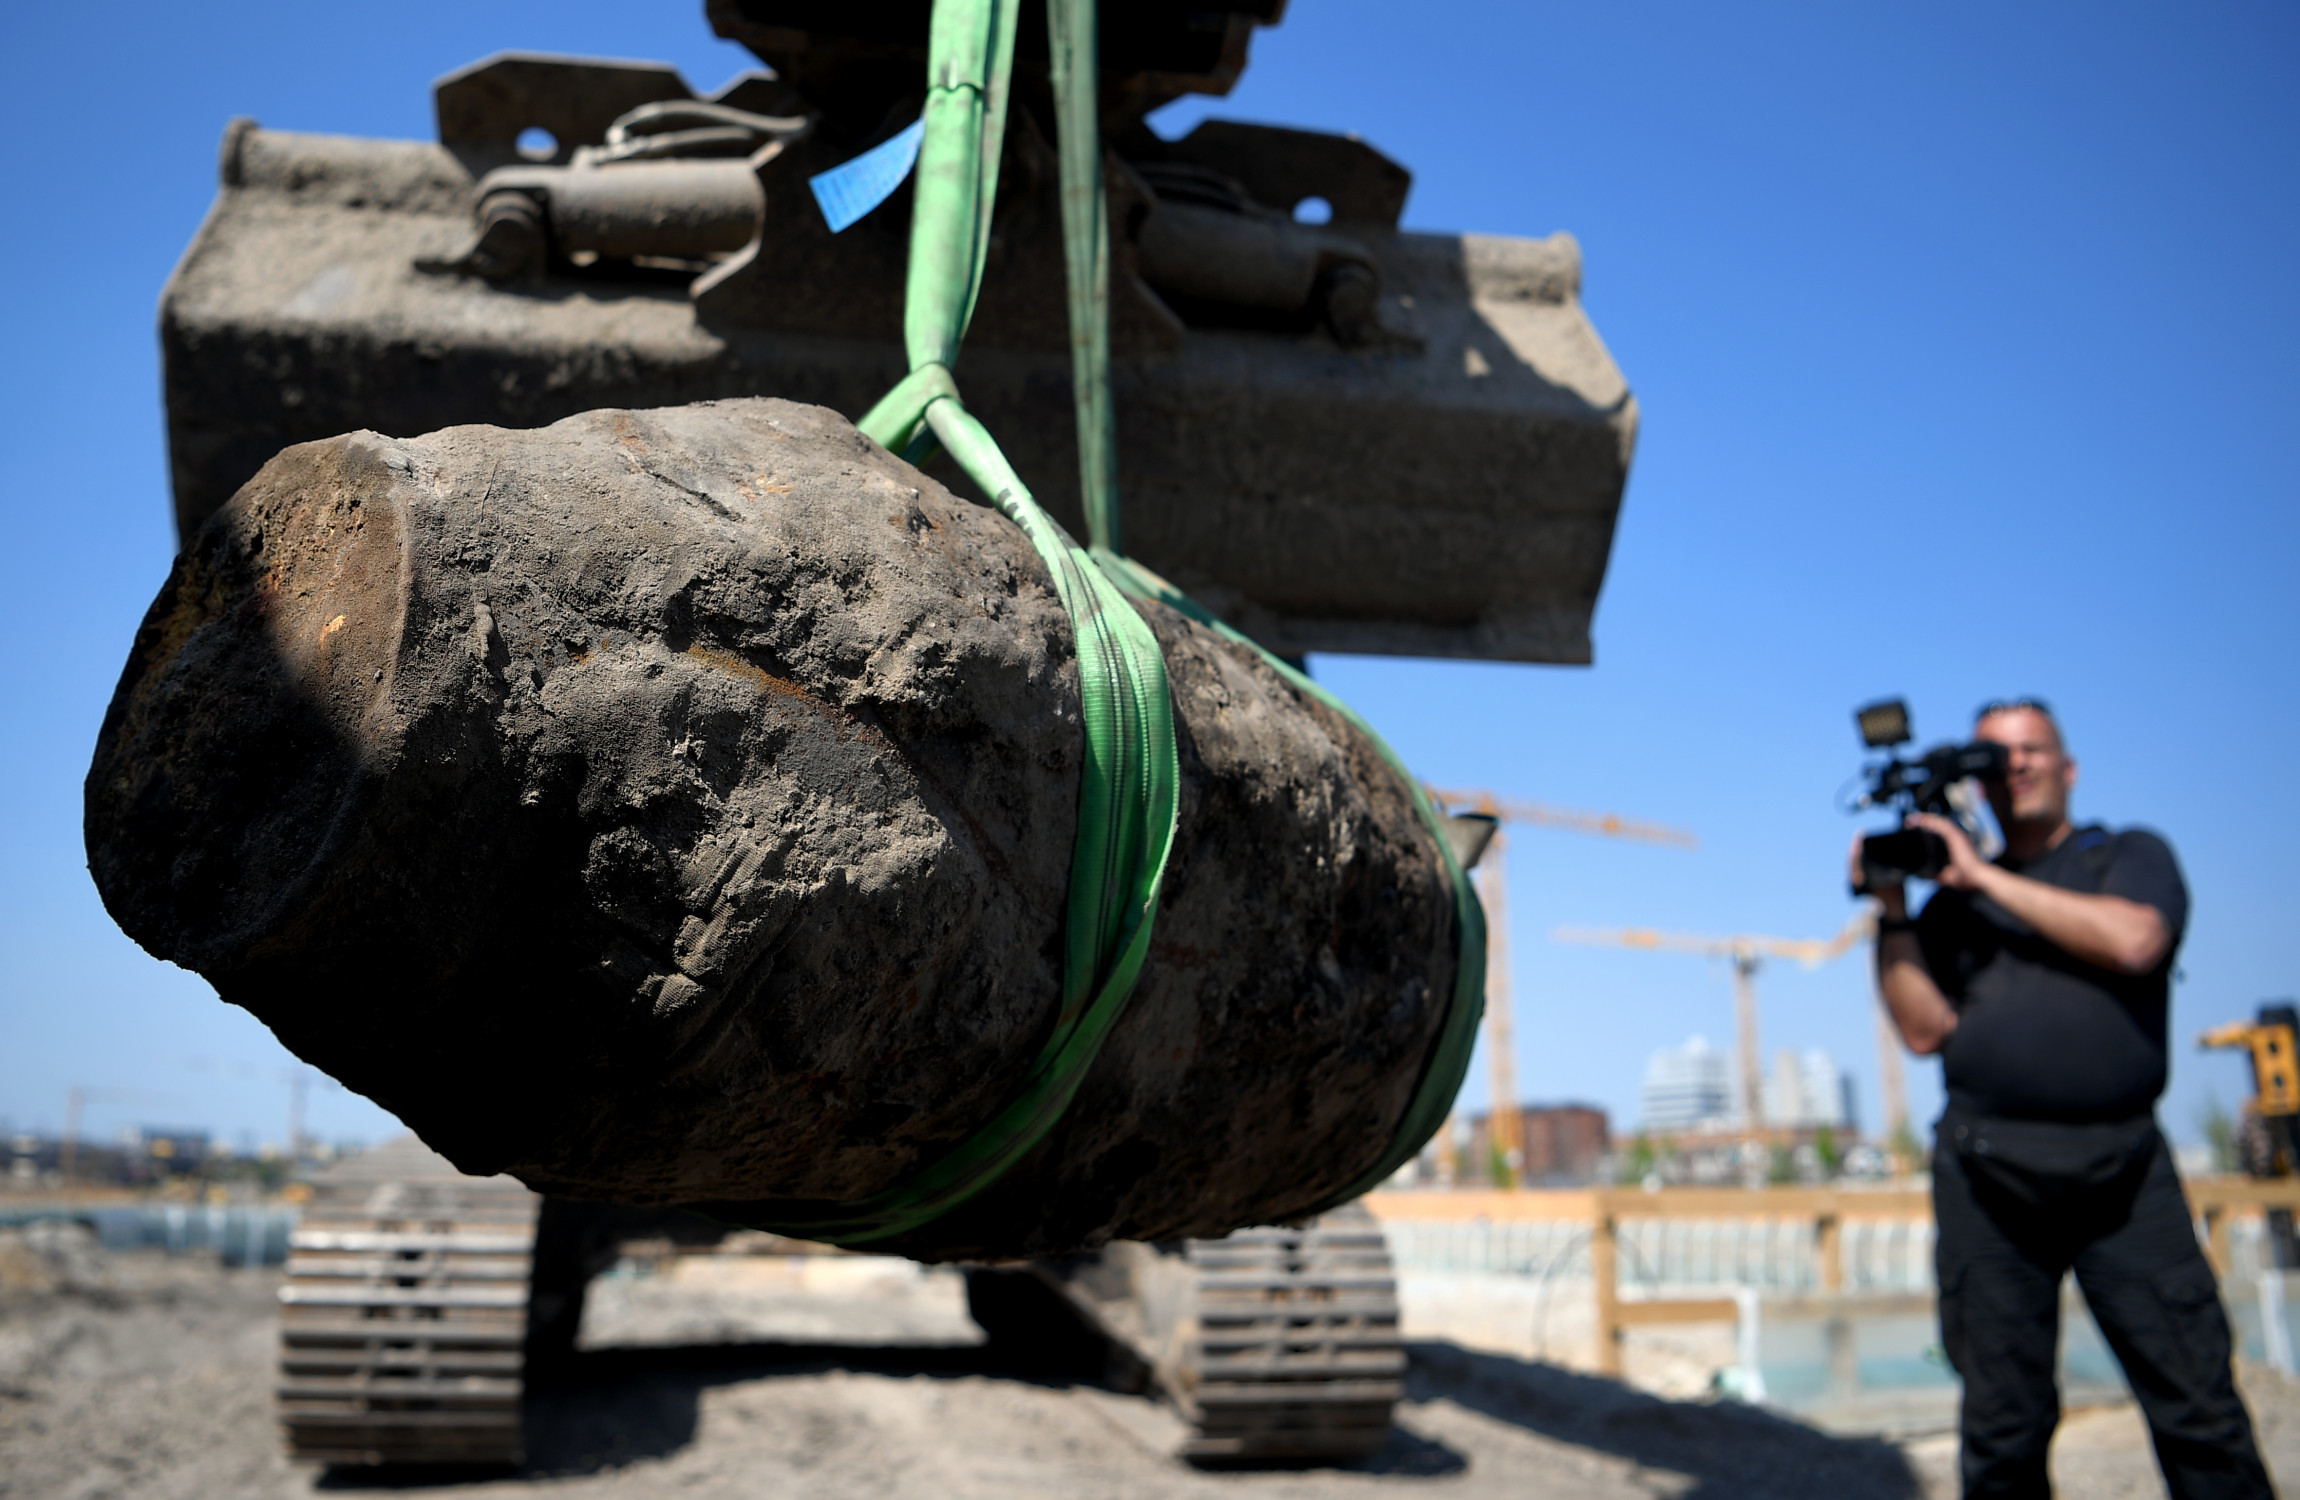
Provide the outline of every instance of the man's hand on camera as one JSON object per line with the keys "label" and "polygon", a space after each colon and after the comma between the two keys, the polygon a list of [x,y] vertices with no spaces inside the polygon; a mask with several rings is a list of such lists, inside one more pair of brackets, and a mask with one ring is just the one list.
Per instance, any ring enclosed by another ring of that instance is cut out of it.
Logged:
{"label": "man's hand on camera", "polygon": [[1907,917],[1906,885],[1900,881],[1866,883],[1863,855],[1864,834],[1855,834],[1849,850],[1849,885],[1851,889],[1873,896],[1881,902],[1881,915],[1888,919],[1901,920]]}
{"label": "man's hand on camera", "polygon": [[[1957,1015],[1928,973],[1915,937],[1907,926],[1908,906],[1904,881],[1895,879],[1867,886],[1867,893],[1879,899],[1879,920],[1902,925],[1879,934],[1876,950],[1879,987],[1893,1020],[1909,1048],[1920,1055],[1938,1052],[1957,1025]],[[1849,855],[1853,886],[1862,887],[1862,836],[1856,834]]]}
{"label": "man's hand on camera", "polygon": [[1910,824],[1922,827],[1941,837],[1948,851],[1948,862],[1937,878],[1939,885],[1949,889],[1972,890],[1981,889],[1995,868],[1980,856],[1961,826],[1952,819],[1929,813],[1914,813],[1907,818]]}
{"label": "man's hand on camera", "polygon": [[1983,860],[1954,821],[1937,815],[1912,814],[1908,821],[1942,837],[1950,858],[1937,880],[1943,888],[1978,892],[2033,928],[2042,938],[2087,962],[2129,974],[2144,974],[2163,962],[2177,935],[2157,908],[2118,895],[2071,892]]}

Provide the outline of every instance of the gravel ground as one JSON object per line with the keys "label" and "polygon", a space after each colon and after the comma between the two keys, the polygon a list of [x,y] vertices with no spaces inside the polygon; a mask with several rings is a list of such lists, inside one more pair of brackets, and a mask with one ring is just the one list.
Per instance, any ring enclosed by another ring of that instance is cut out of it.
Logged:
{"label": "gravel ground", "polygon": [[[1180,1424],[1152,1401],[1001,1371],[974,1341],[947,1273],[704,1266],[652,1281],[602,1281],[574,1378],[529,1400],[529,1468],[515,1476],[328,1471],[291,1465],[279,1454],[270,1405],[277,1272],[225,1271],[194,1257],[28,1255],[0,1244],[0,1498],[258,1500],[348,1489],[416,1489],[440,1496],[744,1497],[1119,1497],[1129,1500],[1421,1495],[1446,1500],[1537,1494],[1552,1500],[1807,1497],[1943,1500],[1954,1494],[1952,1438],[1903,1444],[1831,1437],[1743,1406],[1660,1399],[1596,1377],[1448,1342],[1416,1341],[1396,1438],[1374,1461],[1344,1469],[1202,1472],[1170,1458]],[[2162,1495],[2138,1420],[2127,1408],[2072,1418],[2055,1455],[2063,1495],[2105,1500]],[[2300,1388],[2256,1372],[2247,1384],[2275,1468],[2300,1475]]]}

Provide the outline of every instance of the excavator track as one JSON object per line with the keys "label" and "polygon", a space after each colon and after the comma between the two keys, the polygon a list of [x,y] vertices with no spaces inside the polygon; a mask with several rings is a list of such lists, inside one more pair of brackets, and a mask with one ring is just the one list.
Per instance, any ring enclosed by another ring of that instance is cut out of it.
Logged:
{"label": "excavator track", "polygon": [[524,1346],[539,1197],[511,1178],[468,1178],[409,1136],[347,1161],[321,1175],[290,1244],[281,1304],[280,1416],[290,1457],[340,1465],[421,1464],[495,1465],[521,1462]]}
{"label": "excavator track", "polygon": [[1350,1204],[1303,1226],[1246,1228],[1223,1238],[1151,1243],[1118,1240],[1088,1254],[1011,1266],[978,1266],[967,1269],[969,1309],[1002,1357],[1031,1368],[1100,1382],[1123,1391],[1162,1394],[1188,1424],[1176,1456],[1211,1465],[1351,1460],[1372,1456],[1387,1444],[1406,1369],[1394,1269],[1379,1224],[1361,1204]]}
{"label": "excavator track", "polygon": [[1182,1456],[1203,1461],[1344,1460],[1369,1456],[1385,1446],[1406,1370],[1394,1269],[1379,1224],[1362,1205],[1353,1203],[1300,1228],[1273,1227],[1242,1230],[1222,1239],[1186,1241],[1185,1255],[1197,1278],[1195,1350],[1181,1364],[1174,1393],[1193,1427]]}

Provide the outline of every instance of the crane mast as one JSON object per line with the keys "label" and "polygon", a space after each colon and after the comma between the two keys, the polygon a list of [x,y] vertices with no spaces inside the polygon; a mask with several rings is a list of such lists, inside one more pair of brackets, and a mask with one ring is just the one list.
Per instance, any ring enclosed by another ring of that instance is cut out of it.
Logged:
{"label": "crane mast", "polygon": [[[1502,1187],[1516,1187],[1524,1169],[1523,1115],[1515,1079],[1513,1007],[1507,902],[1505,829],[1497,825],[1473,873],[1488,919],[1488,958],[1486,974],[1486,1017],[1492,1101],[1489,1112],[1490,1139],[1497,1156]],[[1666,824],[1506,797],[1487,789],[1431,789],[1429,794],[1444,807],[1492,818],[1500,825],[1514,823],[1690,850],[1700,844],[1696,835]],[[1441,1134],[1440,1153],[1449,1160],[1455,1149],[1454,1121],[1450,1116]]]}
{"label": "crane mast", "polygon": [[[1811,970],[1874,937],[1876,909],[1872,901],[1865,904],[1832,939],[1791,939],[1752,934],[1717,937],[1664,932],[1647,928],[1597,929],[1562,927],[1552,932],[1555,941],[1661,952],[1679,952],[1726,960],[1731,966],[1735,992],[1739,1117],[1745,1142],[1761,1143],[1765,1136],[1758,1004],[1754,978],[1767,959],[1790,959]],[[1883,1077],[1888,1122],[1897,1114],[1905,1124],[1905,1107],[1901,1094],[1897,1054]]]}

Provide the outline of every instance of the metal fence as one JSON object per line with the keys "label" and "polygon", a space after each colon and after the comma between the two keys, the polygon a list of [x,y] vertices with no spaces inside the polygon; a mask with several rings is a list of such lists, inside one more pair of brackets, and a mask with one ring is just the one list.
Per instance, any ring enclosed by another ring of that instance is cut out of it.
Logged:
{"label": "metal fence", "polygon": [[157,1249],[173,1254],[213,1254],[229,1266],[265,1266],[283,1264],[297,1211],[291,1207],[210,1204],[146,1203],[122,1205],[0,1205],[0,1229],[47,1221],[69,1221],[88,1226],[101,1247],[108,1250]]}
{"label": "metal fence", "polygon": [[[1617,1226],[1618,1284],[1625,1295],[1750,1288],[1766,1293],[1810,1293],[1822,1287],[1817,1226],[1791,1218],[1626,1218]],[[1557,1280],[1589,1280],[1590,1225],[1567,1219],[1415,1219],[1388,1217],[1383,1225],[1394,1261],[1402,1270],[1477,1272]],[[1842,1291],[1849,1293],[1923,1292],[1933,1286],[1934,1226],[1930,1219],[1853,1218],[1841,1225]],[[2256,1282],[2269,1261],[2264,1220],[2250,1216],[2233,1219],[2225,1228],[2228,1262],[2223,1279],[2240,1285]]]}
{"label": "metal fence", "polygon": [[[1816,1228],[1790,1219],[1655,1219],[1623,1222],[1617,1232],[1619,1284],[1625,1291],[1750,1287],[1769,1292],[1808,1292],[1821,1286]],[[1467,1271],[1557,1279],[1589,1279],[1589,1226],[1564,1220],[1390,1221],[1384,1224],[1393,1258],[1402,1270]],[[1933,1230],[1930,1220],[1847,1220],[1841,1231],[1845,1291],[1915,1291],[1931,1285]]]}

